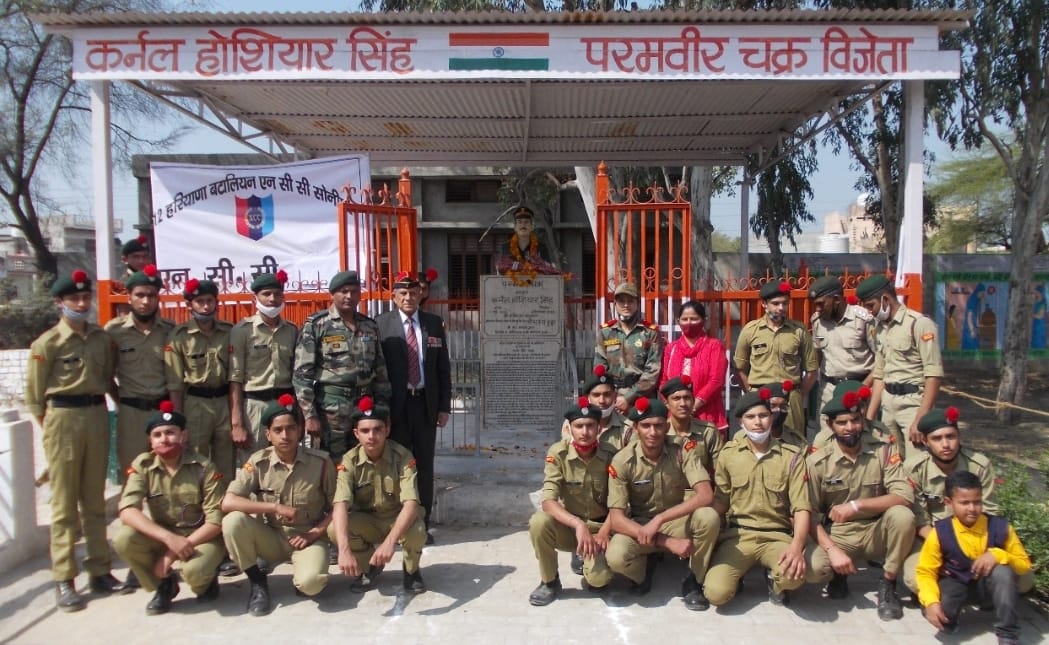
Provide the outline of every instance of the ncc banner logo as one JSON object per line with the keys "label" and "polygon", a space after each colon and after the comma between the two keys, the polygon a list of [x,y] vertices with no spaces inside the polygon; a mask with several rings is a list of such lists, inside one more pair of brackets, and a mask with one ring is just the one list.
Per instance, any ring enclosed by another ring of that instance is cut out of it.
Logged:
{"label": "ncc banner logo", "polygon": [[272,195],[260,197],[253,195],[247,198],[235,197],[236,203],[236,226],[238,234],[256,241],[262,238],[273,231],[275,222],[273,199]]}

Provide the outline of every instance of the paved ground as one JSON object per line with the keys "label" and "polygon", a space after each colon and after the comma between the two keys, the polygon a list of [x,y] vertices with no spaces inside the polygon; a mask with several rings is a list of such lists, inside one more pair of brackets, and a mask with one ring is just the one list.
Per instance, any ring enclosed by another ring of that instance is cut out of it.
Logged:
{"label": "paved ground", "polygon": [[[599,596],[579,590],[579,578],[569,571],[567,554],[562,555],[562,578],[566,588],[561,598],[546,608],[530,607],[526,597],[537,582],[537,570],[525,530],[473,528],[437,530],[438,545],[425,549],[423,574],[430,591],[412,598],[400,592],[399,554],[379,582],[379,588],[362,596],[349,593],[347,579],[335,574],[326,590],[316,599],[300,599],[292,593],[289,565],[280,565],[270,579],[276,607],[271,615],[257,619],[245,614],[248,585],[243,575],[223,580],[221,598],[212,606],[197,605],[185,585],[171,614],[150,618],[143,613],[150,596],[141,590],[128,596],[90,597],[87,610],[72,614],[56,613],[46,557],[34,560],[0,578],[0,642],[33,643],[75,642],[129,645],[140,643],[316,642],[328,638],[352,638],[355,642],[440,643],[612,643],[693,642],[789,644],[793,643],[906,644],[935,642],[933,632],[916,609],[907,609],[902,621],[880,622],[874,609],[875,572],[864,571],[852,582],[853,598],[843,601],[828,601],[814,587],[795,592],[790,608],[772,607],[766,600],[763,582],[755,569],[746,579],[746,589],[725,610],[694,613],[687,611],[675,595],[686,567],[680,561],[665,561],[658,570],[655,588],[647,597],[636,598],[618,581],[610,592]],[[960,633],[943,643],[991,644],[990,615],[967,609]],[[1025,604],[1023,615],[1023,643],[1043,643],[1049,633],[1049,621]]]}

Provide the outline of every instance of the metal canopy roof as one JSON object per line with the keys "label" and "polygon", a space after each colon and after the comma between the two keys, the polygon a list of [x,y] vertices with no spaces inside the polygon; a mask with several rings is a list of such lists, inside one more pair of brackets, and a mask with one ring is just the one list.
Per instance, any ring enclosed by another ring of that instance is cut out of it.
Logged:
{"label": "metal canopy roof", "polygon": [[[249,142],[262,133],[278,143],[270,152],[294,151],[311,158],[353,151],[367,153],[376,164],[453,165],[460,164],[501,166],[592,164],[602,161],[637,164],[740,164],[747,154],[770,150],[782,137],[790,135],[812,117],[833,110],[841,98],[870,92],[876,85],[873,81],[833,78],[794,80],[601,80],[513,78],[409,80],[392,78],[377,80],[133,80],[128,82],[230,135]],[[517,26],[563,24],[820,23],[934,25],[940,30],[961,28],[969,14],[963,12],[834,10],[830,11],[747,11],[568,13],[407,13],[403,14],[269,13],[245,14],[39,14],[33,18],[52,32],[74,33],[77,29],[156,26],[246,26],[407,25]]]}

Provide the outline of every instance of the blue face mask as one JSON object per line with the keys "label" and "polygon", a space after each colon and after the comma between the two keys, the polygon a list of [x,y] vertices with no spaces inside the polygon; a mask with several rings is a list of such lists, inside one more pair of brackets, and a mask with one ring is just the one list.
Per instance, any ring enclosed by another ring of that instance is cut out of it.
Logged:
{"label": "blue face mask", "polygon": [[215,312],[208,314],[202,314],[195,311],[191,311],[193,319],[199,323],[202,322],[210,322],[215,320],[216,316]]}
{"label": "blue face mask", "polygon": [[88,321],[90,314],[90,310],[81,313],[70,308],[63,303],[61,308],[62,312],[62,315],[70,321],[78,323]]}

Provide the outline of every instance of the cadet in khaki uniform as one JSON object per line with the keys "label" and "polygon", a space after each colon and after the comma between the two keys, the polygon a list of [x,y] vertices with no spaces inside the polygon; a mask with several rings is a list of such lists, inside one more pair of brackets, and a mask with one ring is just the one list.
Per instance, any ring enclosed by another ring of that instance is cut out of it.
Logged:
{"label": "cadet in khaki uniform", "polygon": [[875,359],[869,332],[874,323],[872,315],[865,309],[854,303],[859,301],[851,295],[849,302],[845,299],[843,287],[836,276],[824,276],[812,282],[808,295],[813,304],[814,312],[810,320],[813,342],[819,356],[822,385],[820,407],[825,405],[834,397],[833,390],[836,385],[845,380],[856,380],[869,387],[873,382],[872,371]]}
{"label": "cadet in khaki uniform", "polygon": [[818,379],[818,357],[810,335],[803,325],[786,317],[790,295],[790,284],[784,281],[767,283],[759,290],[765,315],[746,324],[740,332],[733,356],[733,363],[737,378],[745,391],[757,390],[764,386],[788,380],[795,386],[789,394],[789,409],[786,425],[803,435],[806,424],[804,406],[810,391]]}
{"label": "cadet in khaki uniform", "polygon": [[657,326],[641,318],[639,306],[639,291],[633,283],[622,283],[614,290],[617,318],[604,322],[599,331],[594,360],[596,365],[604,365],[618,387],[615,407],[621,414],[626,414],[631,404],[639,397],[655,397],[660,375],[665,341]]}
{"label": "cadet in khaki uniform", "polygon": [[118,471],[122,483],[125,478],[125,471],[135,457],[148,450],[148,438],[143,435],[142,428],[158,408],[160,403],[168,397],[164,358],[164,347],[174,326],[172,322],[159,316],[159,292],[163,284],[154,265],[146,265],[143,269],[130,275],[124,282],[131,311],[120,317],[110,320],[104,328],[117,349],[116,378],[118,385],[117,445]]}
{"label": "cadet in khaki uniform", "polygon": [[[214,465],[186,446],[186,418],[174,410],[174,404],[166,400],[145,425],[151,452],[141,454],[132,463],[118,507],[123,526],[114,538],[114,548],[133,570],[145,589],[157,592],[145,608],[148,615],[166,614],[179,590],[178,578],[173,569],[174,563],[180,562],[179,573],[201,602],[214,601],[220,593],[215,569],[226,553],[220,536],[222,516],[219,506],[226,487],[222,475]],[[144,505],[150,509],[148,517],[143,511]]]}
{"label": "cadet in khaki uniform", "polygon": [[609,470],[608,508],[614,534],[605,553],[609,568],[633,581],[635,593],[644,594],[650,590],[657,554],[665,550],[681,558],[689,558],[690,575],[683,580],[681,593],[687,609],[698,611],[709,607],[700,582],[704,577],[719,527],[717,514],[709,506],[712,498],[709,477],[700,460],[701,447],[694,440],[680,446],[665,440],[668,428],[666,405],[659,401],[640,397],[629,415],[639,439],[614,455]]}
{"label": "cadet in khaki uniform", "polygon": [[260,421],[266,407],[284,394],[294,394],[292,383],[293,363],[298,331],[295,325],[280,317],[284,304],[284,287],[288,275],[282,270],[275,273],[261,273],[255,277],[250,287],[255,296],[257,313],[237,323],[230,332],[230,391],[229,395],[232,442],[239,448],[236,463],[243,463],[252,453],[265,447],[265,429]]}
{"label": "cadet in khaki uniform", "polygon": [[402,549],[403,587],[408,594],[418,594],[426,591],[420,569],[421,553],[426,540],[426,530],[416,484],[417,474],[415,460],[410,452],[395,442],[389,440],[389,410],[383,406],[375,405],[370,397],[363,397],[352,418],[354,432],[359,444],[346,453],[339,467],[332,522],[328,535],[338,544],[338,566],[343,573],[354,578],[350,588],[354,593],[362,593],[374,587],[376,579],[392,558],[395,546],[399,543]]}
{"label": "cadet in khaki uniform", "polygon": [[847,577],[856,573],[855,558],[884,559],[883,575],[879,582],[877,601],[878,616],[883,620],[901,619],[904,612],[896,592],[896,579],[914,540],[914,516],[910,509],[913,493],[895,445],[865,433],[856,392],[848,392],[829,401],[822,410],[836,441],[808,455],[809,484],[815,510],[821,517],[812,525],[811,534],[819,546],[813,557],[812,567],[821,582],[829,582],[827,593],[831,599],[845,598],[849,594]]}
{"label": "cadet in khaki uniform", "polygon": [[[590,404],[600,411],[599,430],[599,441],[614,453],[621,449],[624,445],[636,439],[629,421],[614,406],[617,394],[614,379],[608,374],[605,365],[596,365],[589,379],[583,385],[582,394],[586,396]],[[570,442],[572,438],[569,421],[562,425],[562,439]]]}
{"label": "cadet in khaki uniform", "polygon": [[691,380],[688,374],[668,380],[659,391],[664,398],[668,409],[669,428],[666,439],[682,447],[690,441],[695,441],[699,447],[699,458],[704,468],[712,476],[715,462],[724,442],[715,425],[707,421],[697,419],[692,415],[695,402]]}
{"label": "cadet in khaki uniform", "polygon": [[229,335],[232,325],[216,318],[218,286],[210,280],[201,281],[192,278],[186,282],[183,294],[189,305],[193,319],[175,327],[165,348],[165,359],[168,389],[173,403],[186,416],[191,448],[211,461],[229,482],[234,472],[234,456],[230,424],[228,395],[229,365]]}
{"label": "cadet in khaki uniform", "polygon": [[268,614],[271,608],[267,576],[256,564],[259,557],[272,566],[290,559],[294,569],[292,582],[298,593],[313,596],[321,592],[327,584],[329,550],[327,537],[336,485],[336,469],[326,454],[299,446],[303,432],[300,413],[293,395],[285,393],[266,407],[260,419],[270,446],[254,453],[238,472],[237,479],[230,485],[222,502],[222,510],[227,513],[222,523],[223,537],[231,557],[251,581],[248,608],[250,614],[259,616]]}
{"label": "cadet in khaki uniform", "polygon": [[391,399],[392,390],[382,349],[378,326],[375,321],[357,311],[361,295],[360,279],[355,271],[341,271],[328,282],[333,303],[330,308],[310,316],[303,325],[295,351],[295,367],[292,380],[299,404],[305,416],[305,429],[310,436],[319,437],[321,449],[327,451],[335,463],[339,463],[344,455],[356,442],[352,429],[351,417],[356,403],[365,395],[384,405]]}
{"label": "cadet in khaki uniform", "polygon": [[[771,437],[789,445],[796,447],[804,453],[808,452],[809,446],[803,434],[796,432],[786,424],[789,415],[788,404],[790,393],[793,389],[793,381],[787,380],[779,384],[772,384],[763,388],[769,392],[768,403],[771,414]],[[737,441],[743,441],[746,437],[745,431],[741,428],[732,438]]]}
{"label": "cadet in khaki uniform", "polygon": [[[914,594],[918,592],[916,573],[920,552],[925,539],[933,529],[934,522],[952,517],[952,511],[945,501],[945,485],[947,477],[957,471],[966,471],[975,474],[981,483],[983,512],[989,515],[1000,515],[995,490],[997,480],[993,464],[985,454],[963,447],[958,425],[960,414],[957,408],[952,406],[945,409],[935,408],[919,419],[918,428],[924,435],[927,450],[910,459],[905,464],[915,493],[914,513],[916,517],[917,536],[911,553],[904,563],[904,583]],[[1019,593],[1029,592],[1034,584],[1033,572],[1019,577]]]}
{"label": "cadet in khaki uniform", "polygon": [[607,517],[608,469],[614,453],[608,446],[600,443],[598,437],[601,409],[591,404],[587,397],[580,397],[578,403],[564,415],[570,426],[570,437],[552,445],[546,455],[541,509],[532,516],[529,523],[529,533],[540,570],[540,583],[528,598],[531,605],[544,606],[553,601],[562,588],[558,572],[557,550],[571,551],[582,559],[583,589],[601,589],[611,582],[612,574],[603,555],[609,544],[611,524]]}
{"label": "cadet in khaki uniform", "polygon": [[746,436],[727,442],[719,455],[715,470],[714,509],[724,517],[723,527],[705,581],[706,594],[712,604],[721,606],[729,602],[737,592],[739,582],[748,570],[756,564],[764,565],[769,598],[775,604],[789,603],[787,592],[815,579],[808,566],[814,547],[807,546],[812,508],[807,482],[807,473],[803,451],[771,437],[771,414],[768,402],[768,388],[744,394],[733,408],[733,415],[740,420]]}
{"label": "cadet in khaki uniform", "polygon": [[[859,399],[858,409],[863,417],[864,431],[877,438],[895,445],[898,443],[895,436],[878,420],[867,418],[867,412],[872,393],[872,389],[858,381],[846,380],[835,385],[832,398],[840,397],[847,392],[855,392]],[[824,427],[813,439],[812,446],[817,449],[835,442],[835,435],[829,427]]]}
{"label": "cadet in khaki uniform", "polygon": [[52,512],[50,535],[50,549],[53,577],[56,582],[57,607],[66,612],[84,608],[84,600],[76,592],[74,581],[77,571],[74,547],[81,526],[86,543],[87,555],[84,565],[90,575],[90,589],[106,594],[121,586],[110,572],[111,557],[106,537],[104,490],[109,443],[109,421],[104,395],[112,380],[115,360],[112,342],[98,326],[88,322],[92,297],[91,282],[84,271],[79,269],[56,279],[49,292],[62,313],[59,322],[36,339],[31,345],[25,392],[26,407],[43,429],[43,445],[50,479]]}
{"label": "cadet in khaki uniform", "polygon": [[908,443],[920,446],[924,438],[917,428],[917,421],[934,406],[944,372],[939,345],[936,339],[936,324],[928,318],[907,308],[897,300],[894,287],[884,275],[876,275],[865,280],[857,287],[856,294],[866,308],[878,321],[874,334],[875,364],[873,370],[872,398],[867,414],[871,419],[881,410],[881,420],[895,436],[903,458],[909,458]]}

